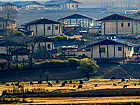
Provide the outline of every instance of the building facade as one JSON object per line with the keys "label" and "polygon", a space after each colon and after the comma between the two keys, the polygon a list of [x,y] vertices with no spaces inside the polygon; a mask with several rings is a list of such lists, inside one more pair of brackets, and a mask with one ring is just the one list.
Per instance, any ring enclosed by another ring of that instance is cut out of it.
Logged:
{"label": "building facade", "polygon": [[70,10],[77,9],[79,4],[80,4],[82,3],[72,0],[52,0],[45,3],[46,10],[47,9],[54,10]]}
{"label": "building facade", "polygon": [[133,46],[128,45],[123,43],[112,40],[105,40],[89,45],[88,48],[89,48],[85,55],[91,58],[124,58],[131,57],[134,52]]}
{"label": "building facade", "polygon": [[83,28],[90,28],[88,27],[93,26],[93,19],[87,16],[86,16],[79,14],[72,14],[74,15],[67,16],[63,18],[58,19],[58,21],[62,23],[66,26],[79,26]]}
{"label": "building facade", "polygon": [[104,35],[114,35],[112,36],[123,35],[134,34],[139,35],[140,33],[140,17],[135,15],[131,16],[133,15],[123,15],[117,14],[113,14],[111,15],[98,20],[99,21],[101,21],[101,34]]}
{"label": "building facade", "polygon": [[58,22],[51,20],[43,18],[33,21],[30,22],[25,24],[26,25],[23,25],[27,31],[33,31],[35,37],[36,36],[49,36],[62,34],[61,24]]}

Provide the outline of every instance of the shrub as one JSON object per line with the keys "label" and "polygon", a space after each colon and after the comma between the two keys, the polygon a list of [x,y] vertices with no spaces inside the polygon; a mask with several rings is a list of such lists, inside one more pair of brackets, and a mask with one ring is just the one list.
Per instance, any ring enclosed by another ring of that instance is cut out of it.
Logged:
{"label": "shrub", "polygon": [[23,64],[22,62],[23,68],[21,69],[26,70],[30,68],[30,67],[29,63],[25,63]]}
{"label": "shrub", "polygon": [[56,35],[58,36],[53,36],[49,37],[54,41],[56,42],[69,41],[74,41],[78,39],[74,38],[71,38],[65,35]]}
{"label": "shrub", "polygon": [[10,70],[15,70],[16,68],[16,64],[11,63],[10,68]]}
{"label": "shrub", "polygon": [[34,66],[33,64],[34,68],[39,69],[45,69],[49,67],[49,62],[51,62],[47,60],[45,61],[39,62],[34,64]]}
{"label": "shrub", "polygon": [[78,59],[74,58],[69,58],[68,60],[70,68],[71,67],[76,67],[80,65],[80,61]]}

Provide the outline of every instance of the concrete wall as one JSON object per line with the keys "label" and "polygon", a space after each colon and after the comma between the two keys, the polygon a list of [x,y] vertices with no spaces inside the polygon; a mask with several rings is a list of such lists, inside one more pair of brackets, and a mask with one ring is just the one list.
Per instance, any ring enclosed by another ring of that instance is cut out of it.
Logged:
{"label": "concrete wall", "polygon": [[67,4],[62,4],[60,5],[61,9],[77,9],[77,5],[79,4],[76,3],[65,3]]}
{"label": "concrete wall", "polygon": [[[46,36],[57,35],[62,34],[62,30],[60,24],[45,24],[45,26],[44,28],[44,24],[36,24],[32,25],[28,25],[27,28],[28,31],[33,31],[35,37],[36,36]],[[48,29],[50,26],[50,30]],[[55,28],[58,27],[58,29]]]}
{"label": "concrete wall", "polygon": [[[45,49],[45,45],[46,45],[46,51],[51,50],[55,49],[54,48],[54,43],[52,42],[46,42],[47,43],[45,44],[45,42],[41,42],[39,44],[38,42],[35,46],[35,50],[34,48],[35,52],[39,52],[37,51],[42,50],[40,49],[44,46]],[[48,44],[50,44],[50,49],[48,48]],[[40,44],[40,46],[38,45]]]}
{"label": "concrete wall", "polygon": [[6,22],[4,21],[0,21],[0,29],[7,29],[5,28],[10,29],[16,29],[17,27],[16,23],[14,22],[8,21],[7,24],[7,28],[6,26]]}
{"label": "concrete wall", "polygon": [[[115,34],[113,35],[120,34],[134,34],[138,32],[139,34],[140,30],[140,26],[139,21],[135,21],[131,20],[130,21],[126,20],[121,20],[115,21],[109,20],[111,21],[103,21],[101,25],[102,31],[101,32],[103,36],[104,34],[107,35]],[[120,25],[123,24],[123,27]],[[130,26],[127,25],[130,24]],[[105,28],[105,32],[104,30]]]}
{"label": "concrete wall", "polygon": [[3,54],[7,54],[6,47],[4,46],[0,46],[0,53]]}
{"label": "concrete wall", "polygon": [[[101,46],[97,45],[92,46],[90,47],[90,51],[82,52],[78,52],[78,55],[83,54],[84,54],[89,57],[94,58],[120,58],[127,57],[131,57],[134,52],[134,50],[132,46],[126,46],[127,45],[122,46],[124,45],[114,45],[116,46],[112,45],[108,45],[108,52],[107,49],[107,45],[99,45]],[[99,48],[105,48],[105,53],[99,53]],[[121,47],[122,50],[120,51],[118,51],[118,47]],[[131,47],[131,51],[130,48],[130,47]]]}
{"label": "concrete wall", "polygon": [[[18,55],[18,61],[23,61],[23,57],[25,61],[29,60],[28,57],[28,55],[25,55],[21,56],[23,55]],[[15,61],[16,61],[16,56],[14,56],[16,55],[12,56],[12,60]]]}

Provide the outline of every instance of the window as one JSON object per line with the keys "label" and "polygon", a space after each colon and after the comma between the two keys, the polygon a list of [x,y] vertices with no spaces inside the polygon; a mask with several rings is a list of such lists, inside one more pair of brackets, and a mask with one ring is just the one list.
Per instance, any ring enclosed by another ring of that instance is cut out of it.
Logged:
{"label": "window", "polygon": [[128,27],[130,27],[130,23],[128,23]]}
{"label": "window", "polygon": [[122,47],[118,47],[118,51],[122,51]]}
{"label": "window", "polygon": [[101,47],[103,48],[100,48],[99,53],[105,53],[105,47]]}
{"label": "window", "polygon": [[56,25],[55,30],[58,30],[58,26],[57,27]]}
{"label": "window", "polygon": [[47,45],[48,49],[52,48],[51,47],[50,44]]}
{"label": "window", "polygon": [[122,28],[124,26],[122,22],[121,25]]}
{"label": "window", "polygon": [[130,52],[132,49],[132,47],[130,47]]}
{"label": "window", "polygon": [[51,30],[51,27],[49,25],[48,30]]}

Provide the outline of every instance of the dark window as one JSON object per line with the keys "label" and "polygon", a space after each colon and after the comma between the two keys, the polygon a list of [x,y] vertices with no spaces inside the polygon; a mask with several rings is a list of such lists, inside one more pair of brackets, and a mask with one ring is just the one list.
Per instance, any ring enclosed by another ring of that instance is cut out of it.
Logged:
{"label": "dark window", "polygon": [[48,49],[52,48],[51,47],[49,43],[47,46],[48,46]]}
{"label": "dark window", "polygon": [[58,30],[58,26],[57,27],[56,25],[55,30]]}
{"label": "dark window", "polygon": [[48,30],[51,30],[51,27],[49,25]]}
{"label": "dark window", "polygon": [[128,27],[130,27],[130,23],[128,23]]}
{"label": "dark window", "polygon": [[99,53],[105,53],[105,47],[101,47],[103,48],[100,48]]}
{"label": "dark window", "polygon": [[71,6],[74,7],[74,5]]}
{"label": "dark window", "polygon": [[122,47],[118,47],[118,51],[122,51]]}
{"label": "dark window", "polygon": [[130,47],[130,52],[132,49],[132,47]]}
{"label": "dark window", "polygon": [[125,24],[121,23],[121,27],[125,26],[123,25]]}
{"label": "dark window", "polygon": [[86,51],[90,51],[90,49],[86,49]]}

